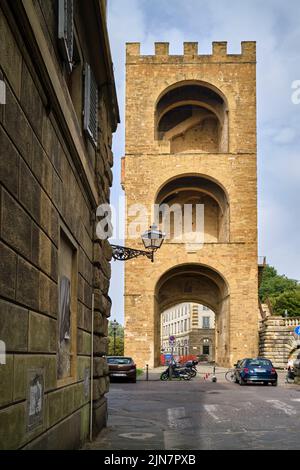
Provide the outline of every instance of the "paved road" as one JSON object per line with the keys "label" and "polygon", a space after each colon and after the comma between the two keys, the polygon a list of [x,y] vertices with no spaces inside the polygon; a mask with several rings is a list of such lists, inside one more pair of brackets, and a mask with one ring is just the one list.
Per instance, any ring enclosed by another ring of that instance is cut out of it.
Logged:
{"label": "paved road", "polygon": [[109,412],[108,428],[102,431],[97,439],[89,448],[111,450],[156,450],[246,449],[300,449],[299,433],[300,429],[300,386],[282,384],[277,387],[256,385],[242,386],[226,382],[219,377],[218,382],[205,381],[200,377],[189,382],[179,381],[166,382],[156,381],[139,381],[135,384],[121,383],[113,383],[108,394]]}

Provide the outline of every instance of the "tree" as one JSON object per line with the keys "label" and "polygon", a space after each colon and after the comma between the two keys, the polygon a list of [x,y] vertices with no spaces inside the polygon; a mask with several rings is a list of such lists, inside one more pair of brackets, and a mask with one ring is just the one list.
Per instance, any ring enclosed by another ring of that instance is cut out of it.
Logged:
{"label": "tree", "polygon": [[298,281],[293,279],[290,279],[284,275],[279,275],[274,267],[267,265],[264,269],[263,273],[262,280],[259,291],[259,295],[262,302],[263,302],[268,298],[276,296],[286,291],[289,291],[300,288]]}
{"label": "tree", "polygon": [[108,351],[108,355],[112,355],[123,356],[124,354],[124,329],[122,325],[118,323],[117,330],[116,328],[115,345],[115,353],[114,350],[114,331],[112,327],[112,323],[110,320],[108,327],[108,334],[109,340]]}
{"label": "tree", "polygon": [[268,299],[270,300],[275,315],[284,315],[285,311],[287,310],[289,316],[300,316],[300,285],[297,280],[291,279],[284,275],[279,275],[274,267],[270,266],[266,266],[263,272],[262,280],[259,291],[259,296],[261,301],[264,302]]}
{"label": "tree", "polygon": [[278,295],[279,296],[270,297],[271,305],[272,303],[273,310],[276,315],[284,315],[287,310],[289,317],[300,317],[300,289],[299,289],[289,290],[284,292]]}

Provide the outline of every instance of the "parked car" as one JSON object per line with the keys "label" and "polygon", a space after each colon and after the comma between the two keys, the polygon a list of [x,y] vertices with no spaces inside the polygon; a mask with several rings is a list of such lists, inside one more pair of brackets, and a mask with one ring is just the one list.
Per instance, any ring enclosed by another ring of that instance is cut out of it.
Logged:
{"label": "parked car", "polygon": [[263,358],[247,358],[238,362],[235,366],[235,372],[236,380],[240,385],[244,385],[247,383],[262,383],[267,386],[270,382],[273,386],[277,386],[278,381],[278,377],[277,373],[270,360]]}
{"label": "parked car", "polygon": [[128,380],[131,382],[136,383],[136,365],[131,357],[115,356],[108,356],[107,361],[109,368],[109,373],[110,379],[117,378],[123,378]]}

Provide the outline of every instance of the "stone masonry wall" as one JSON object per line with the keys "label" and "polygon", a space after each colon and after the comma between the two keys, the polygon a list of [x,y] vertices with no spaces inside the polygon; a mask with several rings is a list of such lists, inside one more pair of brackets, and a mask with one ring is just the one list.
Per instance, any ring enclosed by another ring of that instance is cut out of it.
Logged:
{"label": "stone masonry wall", "polygon": [[[136,203],[144,204],[148,211],[148,226],[152,222],[150,215],[152,206],[159,192],[170,181],[184,175],[204,177],[217,183],[225,192],[228,199],[230,219],[226,240],[218,243],[205,243],[200,250],[186,250],[184,244],[164,243],[155,256],[154,265],[146,259],[132,260],[125,265],[125,353],[134,357],[139,365],[155,363],[155,338],[157,334],[158,316],[161,312],[155,295],[156,287],[164,274],[180,265],[202,265],[221,275],[227,286],[228,296],[223,299],[224,309],[220,309],[216,339],[219,343],[216,360],[222,365],[231,366],[237,359],[258,354],[257,304],[258,300],[257,277],[257,191],[256,158],[256,47],[254,42],[243,42],[241,54],[227,54],[227,43],[213,43],[211,56],[198,54],[198,43],[184,43],[184,55],[169,55],[169,43],[155,43],[155,55],[141,55],[139,42],[127,44],[126,115],[126,153],[123,165],[123,184],[125,191],[127,208]],[[229,144],[228,152],[206,152],[194,150],[181,153],[173,152],[170,142],[156,139],[155,125],[156,105],[167,91],[184,84],[198,84],[215,89],[224,100],[228,110]],[[126,246],[141,248],[141,241],[127,236]],[[136,218],[127,214],[127,226]],[[190,299],[201,303],[201,298]],[[247,324],[247,336],[243,333]]]}
{"label": "stone masonry wall", "polygon": [[[75,166],[69,146],[56,115],[49,106],[43,84],[36,73],[37,64],[31,60],[31,55],[9,9],[0,10],[0,79],[6,83],[6,105],[0,105],[0,291],[0,338],[6,345],[6,365],[0,365],[0,449],[29,448],[40,449],[64,449],[77,447],[88,437],[90,406],[92,293],[95,292],[94,379],[94,432],[98,431],[106,422],[106,394],[109,384],[107,364],[103,356],[107,351],[107,330],[111,304],[108,294],[111,252],[108,242],[95,243],[95,206],[88,196],[89,192]],[[61,226],[69,233],[77,248],[77,269],[75,273],[77,288],[76,353],[75,368],[72,379],[64,385],[57,381],[57,332],[59,241]],[[109,100],[102,96],[99,112],[101,119],[100,139],[92,175],[99,195],[97,203],[107,201],[112,178],[111,127],[108,116]],[[31,370],[42,370],[44,381],[42,416],[39,424],[28,428],[28,374]],[[51,6],[53,2],[31,2],[44,32],[50,55],[55,56],[46,21],[40,8],[41,3]],[[61,64],[57,56],[55,65],[64,95],[73,113]],[[88,160],[88,148],[84,151]],[[78,130],[78,138],[83,138]]]}

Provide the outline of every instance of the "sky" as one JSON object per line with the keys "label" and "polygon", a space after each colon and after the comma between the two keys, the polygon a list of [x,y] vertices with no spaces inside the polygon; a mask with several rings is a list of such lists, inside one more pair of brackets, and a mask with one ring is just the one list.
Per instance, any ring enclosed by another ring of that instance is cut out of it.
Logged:
{"label": "sky", "polygon": [[[300,222],[300,101],[300,94],[293,87],[300,85],[300,0],[238,0],[108,0],[108,25],[121,119],[121,123],[114,137],[113,147],[114,155],[114,180],[110,202],[119,209],[121,228],[123,223],[124,205],[124,195],[120,183],[120,165],[124,150],[125,42],[141,42],[141,54],[154,54],[154,42],[170,42],[170,54],[182,54],[184,41],[199,42],[199,53],[210,54],[212,41],[228,41],[228,53],[240,53],[240,41],[257,40],[258,188],[259,254],[266,257],[269,264],[275,266],[279,273],[300,280],[300,253],[299,244]],[[116,260],[112,265],[112,278],[110,294],[113,300],[112,317],[123,324],[123,299],[124,263]],[[120,236],[116,243],[124,244]]]}

